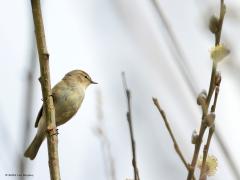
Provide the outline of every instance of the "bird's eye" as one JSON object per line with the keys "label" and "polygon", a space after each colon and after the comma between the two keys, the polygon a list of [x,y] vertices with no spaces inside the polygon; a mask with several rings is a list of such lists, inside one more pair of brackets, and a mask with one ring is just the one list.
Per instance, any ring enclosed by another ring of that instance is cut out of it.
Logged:
{"label": "bird's eye", "polygon": [[89,79],[87,78],[89,77],[85,76],[86,79]]}

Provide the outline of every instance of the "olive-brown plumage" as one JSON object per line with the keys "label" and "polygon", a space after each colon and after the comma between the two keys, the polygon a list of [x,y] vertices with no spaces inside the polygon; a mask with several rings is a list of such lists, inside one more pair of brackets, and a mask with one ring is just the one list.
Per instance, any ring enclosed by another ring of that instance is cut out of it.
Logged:
{"label": "olive-brown plumage", "polygon": [[[73,70],[66,74],[62,80],[57,84],[53,87],[52,91],[53,99],[55,110],[55,115],[56,125],[59,126],[65,123],[73,117],[77,112],[80,107],[85,95],[85,91],[87,87],[91,84],[96,84],[90,77],[87,73],[81,70]],[[38,151],[46,135],[46,126],[45,113],[42,106],[36,119],[35,126],[38,128],[37,133],[32,142],[27,149],[24,154],[24,156],[30,158],[32,161],[36,156]]]}

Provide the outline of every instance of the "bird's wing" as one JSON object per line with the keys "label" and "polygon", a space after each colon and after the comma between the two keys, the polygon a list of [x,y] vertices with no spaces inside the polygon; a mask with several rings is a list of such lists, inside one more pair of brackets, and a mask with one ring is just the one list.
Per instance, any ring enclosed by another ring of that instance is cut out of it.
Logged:
{"label": "bird's wing", "polygon": [[39,111],[37,116],[35,124],[35,128],[39,127],[38,126],[38,124],[43,112],[43,106],[42,106]]}
{"label": "bird's wing", "polygon": [[[35,123],[35,128],[37,128],[41,117],[43,113],[43,105],[42,105],[38,113]],[[56,97],[55,93],[56,94],[54,89],[56,88],[53,88],[52,94],[53,102],[57,101],[55,100],[56,98],[54,97]]]}

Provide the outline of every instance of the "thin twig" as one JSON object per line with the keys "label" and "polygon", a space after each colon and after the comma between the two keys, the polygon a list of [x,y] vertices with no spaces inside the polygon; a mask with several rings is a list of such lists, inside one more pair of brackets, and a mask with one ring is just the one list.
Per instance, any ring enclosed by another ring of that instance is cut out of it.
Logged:
{"label": "thin twig", "polygon": [[208,108],[211,98],[215,88],[215,81],[214,83],[215,79],[216,70],[217,68],[217,64],[213,62],[212,64],[212,68],[211,77],[209,88],[207,99],[207,108]]}
{"label": "thin twig", "polygon": [[[213,124],[209,130],[207,141],[206,145],[204,147],[203,154],[203,158],[200,175],[200,179],[203,175],[204,177],[206,166],[206,160],[207,158],[210,145],[211,139],[215,130],[215,125],[213,122]],[[225,13],[226,9],[225,5],[223,0],[221,0],[220,8],[220,12],[218,24],[219,25],[218,30],[215,35],[216,39],[215,40],[215,46],[219,45],[220,41],[222,26]],[[215,93],[214,100],[213,104],[211,108],[211,112],[214,113],[215,111],[218,97],[220,84],[221,82],[221,76],[219,72],[217,75],[215,71],[214,77],[213,84],[214,82],[215,89]],[[209,102],[207,102],[209,105],[210,99]]]}
{"label": "thin twig", "polygon": [[[226,10],[226,7],[224,3],[224,0],[221,0],[220,9],[220,13],[218,23],[218,27],[217,27],[218,29],[216,33],[215,34],[215,46],[219,45],[221,36],[223,22]],[[213,60],[212,68],[211,79],[210,83],[209,88],[207,99],[207,104],[209,105],[213,92],[215,87],[214,88],[215,82],[215,77],[217,66],[217,65]]]}
{"label": "thin twig", "polygon": [[[223,155],[225,156],[226,162],[227,162],[229,167],[232,172],[232,173],[235,178],[236,179],[240,179],[240,172],[237,167],[236,163],[233,158],[231,153],[229,152],[229,148],[225,142],[224,141],[220,131],[217,130],[219,129],[215,129],[214,135],[217,143],[219,145],[219,149],[221,150]],[[236,72],[234,75],[235,79],[239,79],[239,76],[235,76],[236,74],[237,73],[240,72],[240,71],[237,70],[239,69],[236,65],[236,64],[231,63],[230,62],[225,65],[230,66],[227,68],[231,68],[231,71],[236,71]],[[193,1],[196,2],[202,2],[200,1]],[[199,7],[199,4],[196,5]],[[233,55],[234,54],[230,55],[233,56]],[[221,36],[223,36],[222,34]]]}
{"label": "thin twig", "polygon": [[207,137],[207,142],[204,147],[203,154],[203,158],[202,162],[200,175],[200,179],[205,178],[206,180],[206,162],[207,158],[210,145],[211,139],[215,130],[215,126],[213,123],[213,125],[210,129],[209,127],[208,139]]}
{"label": "thin twig", "polygon": [[[174,48],[178,48],[176,49],[177,55],[178,53],[180,58],[181,56],[181,61],[183,65],[182,65],[179,63],[177,63],[178,66],[188,84],[189,88],[190,89],[193,96],[195,97],[196,93],[196,89],[192,83],[193,82],[195,81],[191,80],[190,82],[190,77],[194,77],[193,76],[192,72],[188,71],[191,69],[189,68],[184,68],[189,66],[187,64],[185,58],[185,57],[181,49],[181,47],[177,40],[177,39],[174,35],[172,28],[160,6],[160,3],[155,0],[152,0],[153,5],[162,21],[164,29],[165,27],[166,29],[170,39],[172,42]],[[218,143],[229,165],[233,171],[234,176],[235,174],[236,179],[240,179],[240,174],[238,170],[237,171],[237,166],[233,159],[229,153],[228,147],[226,145],[220,135],[220,131],[219,133],[217,128],[214,134],[215,134],[216,140]],[[213,73],[211,74],[215,74],[215,69],[212,70]],[[220,37],[220,34],[222,33],[219,33],[218,37]],[[171,54],[174,55],[174,53]],[[178,59],[178,57],[175,58]],[[188,72],[183,72],[186,71]]]}
{"label": "thin twig", "polygon": [[[214,62],[213,61],[212,68],[211,79],[210,81],[209,90],[207,95],[206,104],[205,103],[207,111],[205,113],[203,110],[202,120],[199,135],[197,143],[196,142],[193,156],[191,164],[191,168],[189,171],[188,175],[187,180],[191,180],[192,176],[193,177],[197,161],[198,158],[201,145],[203,136],[205,131],[207,127],[205,120],[206,114],[207,116],[209,106],[212,96],[213,93],[217,85],[216,84],[216,74],[217,64]],[[224,2],[224,0],[221,0],[220,9],[220,15],[217,26],[217,31],[215,34],[215,46],[219,45],[220,41],[221,34],[223,21],[225,13],[226,8]],[[214,103],[216,103],[217,102],[216,99]],[[217,105],[213,105],[214,108]],[[216,98],[219,96],[215,96]],[[205,155],[207,155],[206,153]],[[210,139],[211,141],[211,138]]]}
{"label": "thin twig", "polygon": [[[225,157],[226,161],[228,164],[232,172],[235,177],[235,179],[240,179],[240,173],[235,162],[234,161],[234,160],[230,152],[229,153],[229,149],[228,147],[221,136],[221,133],[217,130],[219,129],[215,129],[214,133],[216,140],[216,141],[218,144],[222,152]],[[233,65],[232,64],[231,69],[236,69],[236,66]],[[212,112],[214,108],[216,107],[212,106],[211,110]],[[228,65],[231,65],[231,64],[228,63]],[[216,95],[215,98],[217,101]],[[216,90],[214,91],[217,91],[217,87]],[[196,0],[195,2],[197,2]],[[223,19],[222,17],[221,19]],[[220,24],[222,24],[221,22]],[[214,104],[216,104],[215,102]]]}
{"label": "thin twig", "polygon": [[58,157],[58,142],[56,125],[55,118],[55,110],[54,108],[52,95],[51,88],[50,78],[49,61],[49,55],[47,50],[45,37],[44,28],[41,9],[40,0],[31,0],[33,17],[35,29],[35,33],[37,44],[39,59],[40,68],[41,76],[39,80],[40,80],[42,90],[43,102],[44,111],[46,115],[47,127],[47,135],[48,133],[47,140],[48,147],[49,165],[50,175],[52,180],[60,180],[59,158]]}
{"label": "thin twig", "polygon": [[218,30],[216,34],[216,37],[215,46],[219,45],[221,37],[222,28],[223,22],[225,16],[226,10],[226,5],[224,4],[224,0],[221,0],[220,8],[219,21],[219,25]]}
{"label": "thin twig", "polygon": [[174,146],[175,149],[181,160],[187,169],[188,169],[188,164],[183,155],[179,147],[175,137],[173,133],[169,123],[167,119],[166,115],[163,109],[162,110],[159,104],[158,99],[154,98],[152,98],[152,99],[154,103],[161,115],[167,129],[173,142]]}
{"label": "thin twig", "polygon": [[131,141],[132,151],[132,163],[134,171],[134,180],[140,180],[139,174],[137,166],[136,153],[136,148],[134,136],[132,123],[131,106],[131,95],[130,91],[127,86],[125,74],[123,71],[122,76],[123,86],[125,90],[127,102],[128,107],[127,118],[128,123],[129,127]]}
{"label": "thin twig", "polygon": [[215,90],[214,103],[211,108],[211,112],[215,112],[217,102],[219,91],[219,86],[217,86]]}
{"label": "thin twig", "polygon": [[198,156],[200,149],[203,136],[206,128],[207,128],[206,124],[202,123],[201,125],[199,134],[197,142],[196,142],[193,156],[190,168],[189,167],[189,171],[188,175],[187,180],[191,180],[194,175],[194,173],[198,157]]}
{"label": "thin twig", "polygon": [[[157,98],[152,98],[153,102],[157,108],[162,117],[163,120],[168,131],[173,142],[174,148],[176,152],[180,158],[182,162],[186,168],[188,170],[189,170],[189,166],[183,154],[180,149],[175,137],[169,123],[165,113],[163,109],[161,107],[159,103]],[[195,177],[192,178],[195,179]]]}
{"label": "thin twig", "polygon": [[[210,146],[211,139],[213,135],[213,134],[215,131],[215,125],[213,121],[213,125],[210,128],[208,134],[207,142],[204,147],[203,154],[203,158],[201,167],[200,176],[200,180],[203,177],[205,177],[206,166],[206,162],[208,154],[208,153]],[[211,108],[211,113],[215,113],[216,106],[219,92],[219,88],[221,83],[221,77],[220,73],[219,73],[215,75],[215,84],[216,86],[215,91],[214,100],[213,104]]]}

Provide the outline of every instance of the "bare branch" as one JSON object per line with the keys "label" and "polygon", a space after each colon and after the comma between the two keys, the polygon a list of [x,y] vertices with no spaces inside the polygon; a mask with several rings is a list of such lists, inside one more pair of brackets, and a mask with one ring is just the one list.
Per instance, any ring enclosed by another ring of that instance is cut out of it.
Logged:
{"label": "bare branch", "polygon": [[45,113],[47,124],[47,132],[48,136],[47,137],[48,149],[49,163],[50,175],[52,180],[60,180],[59,158],[58,157],[58,139],[56,135],[57,133],[55,118],[55,111],[52,96],[50,79],[49,62],[49,55],[47,50],[45,37],[44,28],[41,9],[40,0],[31,0],[33,17],[34,21],[35,30],[35,34],[36,38],[38,51],[40,67],[41,76],[40,79],[42,91],[43,101],[43,105]]}
{"label": "bare branch", "polygon": [[131,94],[129,88],[128,90],[125,74],[123,71],[122,76],[123,86],[125,90],[126,94],[127,104],[128,106],[127,119],[129,127],[131,142],[132,150],[132,154],[133,158],[132,159],[132,163],[134,171],[134,180],[140,180],[139,174],[137,166],[136,155],[136,148],[134,136],[132,123],[131,106]]}
{"label": "bare branch", "polygon": [[[174,148],[176,152],[180,158],[182,162],[186,168],[188,170],[189,170],[189,166],[183,154],[180,149],[175,137],[169,123],[165,113],[163,109],[161,108],[157,98],[152,98],[153,102],[157,108],[162,117],[163,120],[168,131],[173,142]],[[195,177],[192,178],[195,179]]]}
{"label": "bare branch", "polygon": [[[191,164],[191,168],[189,171],[188,175],[187,180],[191,180],[194,174],[195,169],[202,141],[206,128],[207,130],[207,125],[205,119],[206,115],[207,115],[210,102],[215,89],[218,85],[216,84],[218,83],[217,80],[217,65],[213,60],[211,78],[209,88],[209,89],[206,100],[206,105],[207,111],[203,111],[202,118],[202,120],[199,135],[198,140],[195,146],[194,152]],[[219,45],[221,36],[222,26],[226,9],[224,2],[224,0],[221,0],[220,9],[220,14],[219,18],[216,22],[216,31],[212,31],[212,29],[210,28],[210,29],[215,35],[215,46]],[[218,94],[218,88],[214,99],[214,104],[213,104],[212,108],[215,112],[215,110]],[[210,133],[208,136],[209,144],[207,148],[210,148],[209,147],[212,135]],[[205,158],[207,157],[208,149],[206,151],[206,153],[204,153]],[[201,171],[204,171],[205,166],[202,166]],[[212,133],[215,131],[208,131]],[[213,23],[213,21],[210,21],[210,23]],[[209,26],[212,27],[212,24]]]}
{"label": "bare branch", "polygon": [[[205,172],[204,174],[206,167],[206,162],[208,154],[208,153],[210,146],[211,139],[213,135],[213,134],[215,131],[215,124],[214,121],[210,128],[208,134],[207,142],[205,146],[204,147],[203,154],[202,167],[201,165],[200,180],[203,177],[205,177]],[[215,76],[215,84],[216,88],[215,91],[214,100],[213,104],[211,108],[211,113],[215,113],[216,105],[219,92],[219,89],[221,81],[221,77],[220,73],[217,73]]]}
{"label": "bare branch", "polygon": [[206,145],[204,146],[203,155],[202,165],[201,166],[200,179],[205,178],[206,178],[206,162],[208,154],[208,152],[210,145],[211,139],[215,130],[215,125],[213,125],[209,130],[207,141]]}
{"label": "bare branch", "polygon": [[[181,59],[181,62],[177,62],[177,64],[184,77],[188,84],[189,89],[190,89],[193,96],[194,96],[198,93],[196,93],[196,87],[195,89],[193,85],[195,85],[191,83],[195,81],[189,77],[193,77],[193,74],[189,71],[190,69],[187,64],[185,59],[184,54],[178,41],[176,36],[174,36],[174,32],[163,11],[160,5],[160,2],[156,0],[152,0],[153,5],[157,12],[162,22],[162,24],[168,34],[169,38],[173,44],[174,50],[175,48],[178,55]],[[235,174],[236,179],[240,179],[240,175],[238,169],[237,171],[237,166],[233,160],[233,159],[229,153],[228,147],[223,142],[223,140],[220,135],[220,131],[219,133],[217,128],[214,133],[216,138],[216,139],[229,165],[233,171],[234,176]],[[211,74],[215,74],[215,72],[216,71],[212,70],[213,73]],[[175,59],[179,59],[178,58],[175,54]],[[218,37],[219,37],[221,33],[218,33]],[[174,55],[174,52],[171,54]],[[219,38],[219,42],[220,40],[220,38]],[[186,71],[188,72],[183,72]]]}

